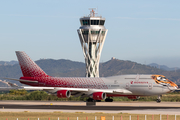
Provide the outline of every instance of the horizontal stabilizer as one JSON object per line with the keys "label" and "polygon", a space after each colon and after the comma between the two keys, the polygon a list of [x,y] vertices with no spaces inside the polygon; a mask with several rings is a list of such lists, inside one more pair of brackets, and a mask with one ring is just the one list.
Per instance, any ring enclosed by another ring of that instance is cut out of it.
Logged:
{"label": "horizontal stabilizer", "polygon": [[12,87],[20,87],[14,83],[8,82],[8,86],[9,85]]}
{"label": "horizontal stabilizer", "polygon": [[38,81],[26,80],[19,79],[9,78],[3,78],[5,79],[18,81],[23,82],[36,83],[38,83]]}

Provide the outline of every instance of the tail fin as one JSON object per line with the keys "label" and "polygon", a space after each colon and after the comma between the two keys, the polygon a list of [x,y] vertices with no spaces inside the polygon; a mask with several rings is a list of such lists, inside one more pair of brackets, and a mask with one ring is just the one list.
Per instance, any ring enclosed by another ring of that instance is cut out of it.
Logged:
{"label": "tail fin", "polygon": [[31,59],[25,52],[21,51],[16,51],[16,53],[19,63],[20,66],[24,77],[48,77],[48,76],[36,63],[32,60]]}

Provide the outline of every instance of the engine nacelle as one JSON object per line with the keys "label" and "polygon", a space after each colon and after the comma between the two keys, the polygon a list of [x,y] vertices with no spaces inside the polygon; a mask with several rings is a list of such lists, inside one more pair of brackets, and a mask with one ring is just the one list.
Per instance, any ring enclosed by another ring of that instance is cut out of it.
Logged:
{"label": "engine nacelle", "polygon": [[71,96],[71,92],[67,90],[61,90],[57,91],[57,97],[62,98],[69,98]]}
{"label": "engine nacelle", "polygon": [[96,100],[102,100],[106,99],[106,93],[100,92],[97,92],[93,93],[93,99]]}

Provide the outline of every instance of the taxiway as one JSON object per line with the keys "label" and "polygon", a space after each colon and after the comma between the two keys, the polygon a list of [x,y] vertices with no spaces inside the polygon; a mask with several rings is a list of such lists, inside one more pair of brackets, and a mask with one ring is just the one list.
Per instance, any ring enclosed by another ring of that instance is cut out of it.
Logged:
{"label": "taxiway", "polygon": [[97,101],[96,106],[86,106],[86,102],[72,102],[52,101],[6,101],[0,101],[0,111],[3,112],[18,112],[22,111],[41,112],[52,112],[56,111],[69,112],[82,112],[93,113],[97,112],[112,113],[126,113],[137,114],[135,113],[142,114],[165,114],[180,115],[180,103],[178,102],[163,102],[159,103],[153,102],[98,102]]}

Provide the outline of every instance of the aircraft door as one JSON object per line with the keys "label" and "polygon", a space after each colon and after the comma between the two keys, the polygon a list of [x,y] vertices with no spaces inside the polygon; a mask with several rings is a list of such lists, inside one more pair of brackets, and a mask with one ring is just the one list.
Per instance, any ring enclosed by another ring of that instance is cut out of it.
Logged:
{"label": "aircraft door", "polygon": [[129,83],[126,83],[126,89],[129,89]]}
{"label": "aircraft door", "polygon": [[152,83],[149,83],[148,86],[148,87],[151,91],[152,87]]}

